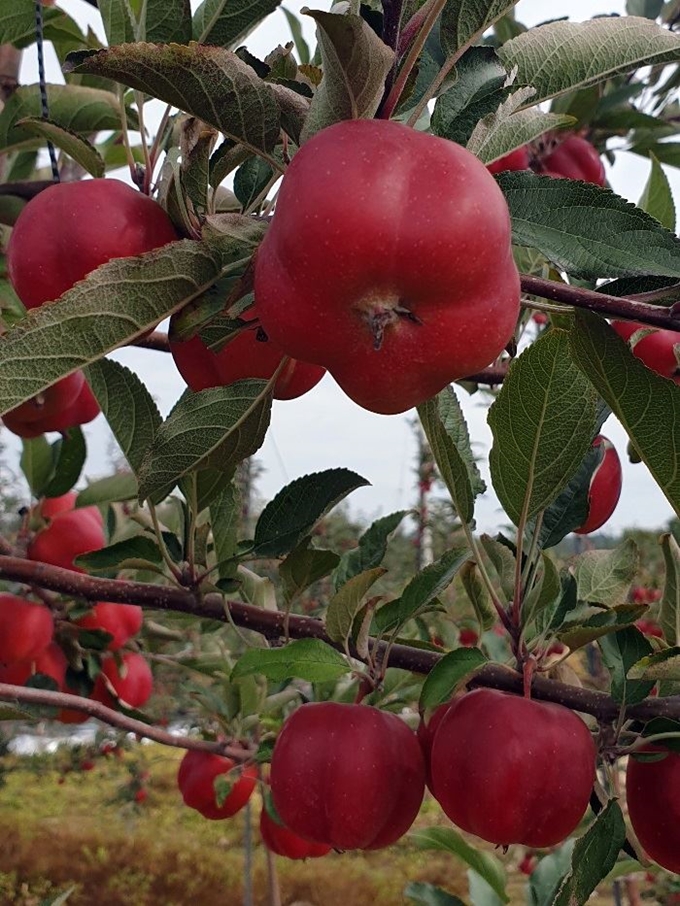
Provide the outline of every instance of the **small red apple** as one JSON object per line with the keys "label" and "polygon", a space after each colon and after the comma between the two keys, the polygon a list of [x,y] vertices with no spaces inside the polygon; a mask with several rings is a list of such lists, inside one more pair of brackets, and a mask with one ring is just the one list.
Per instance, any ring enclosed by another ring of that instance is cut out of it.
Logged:
{"label": "small red apple", "polygon": [[622,469],[620,459],[616,450],[612,443],[602,435],[598,435],[593,442],[594,447],[604,447],[604,454],[602,460],[595,469],[591,478],[588,494],[588,515],[586,521],[578,528],[573,531],[578,534],[587,534],[597,530],[608,521],[615,509],[620,497],[622,486]]}
{"label": "small red apple", "polygon": [[542,160],[542,172],[555,178],[566,178],[588,182],[602,186],[606,184],[606,175],[603,163],[597,150],[590,142],[580,136],[570,135],[559,143],[555,150]]}
{"label": "small red apple", "polygon": [[0,664],[13,664],[17,662],[32,661],[44,652],[52,640],[54,625],[52,613],[44,604],[32,602],[8,593],[0,593]]}
{"label": "small red apple", "polygon": [[[243,808],[250,797],[257,782],[257,769],[253,766],[239,767],[232,759],[208,752],[188,750],[182,759],[177,778],[178,786],[186,805],[198,811],[205,817],[211,820],[218,820],[230,817]],[[227,783],[231,783],[231,788],[221,804],[218,804],[218,794],[215,783],[217,777],[224,777]]]}
{"label": "small red apple", "polygon": [[514,150],[507,155],[486,166],[490,173],[495,174],[506,171],[520,171],[529,169],[529,150],[525,145]]}
{"label": "small red apple", "polygon": [[115,651],[121,648],[129,639],[140,631],[143,623],[143,609],[139,606],[105,602],[99,602],[94,605],[91,612],[75,621],[76,625],[85,629],[103,630],[113,637],[106,646],[108,650]]}
{"label": "small red apple", "polygon": [[91,698],[111,708],[116,708],[117,702],[109,691],[109,684],[114,690],[120,700],[129,707],[135,708],[142,707],[151,696],[153,685],[153,678],[149,665],[142,655],[136,652],[128,652],[122,655],[122,664],[119,669],[117,659],[112,655],[108,655],[102,658],[101,672],[96,678]]}
{"label": "small red apple", "polygon": [[670,330],[650,328],[646,325],[635,322],[613,321],[611,326],[623,340],[629,341],[638,330],[651,331],[642,336],[632,347],[633,354],[644,364],[658,374],[671,380],[680,386],[680,332]]}
{"label": "small red apple", "polygon": [[74,566],[74,560],[82,554],[98,550],[104,547],[106,541],[102,525],[102,517],[97,507],[90,506],[56,514],[47,526],[35,534],[27,549],[27,556],[31,559],[79,572],[84,571]]}

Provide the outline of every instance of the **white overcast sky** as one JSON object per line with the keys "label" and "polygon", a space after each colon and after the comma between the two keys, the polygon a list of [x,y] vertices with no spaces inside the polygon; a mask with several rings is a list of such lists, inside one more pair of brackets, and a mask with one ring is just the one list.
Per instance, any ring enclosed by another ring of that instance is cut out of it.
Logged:
{"label": "white overcast sky", "polygon": [[[351,468],[371,482],[371,487],[354,492],[349,501],[353,513],[367,519],[415,504],[413,412],[398,416],[379,416],[363,410],[347,399],[328,375],[309,394],[295,401],[275,402],[271,429],[257,457],[265,469],[257,487],[262,498],[269,499],[287,482],[306,473],[341,466]],[[615,531],[626,527],[661,528],[672,517],[672,510],[643,465],[629,466],[626,455],[626,435],[612,417],[603,431],[614,442],[624,462],[624,491],[618,508],[607,527]],[[142,377],[166,415],[185,387],[168,354],[126,348],[115,355]],[[578,22],[599,14],[625,13],[625,0],[554,0],[549,5],[543,0],[520,0],[517,6],[518,19],[528,25],[565,15]],[[613,189],[634,202],[641,196],[649,165],[632,155],[619,153],[615,167],[607,172]],[[464,406],[475,450],[483,457],[484,469],[491,440],[482,393],[470,397],[458,387],[458,394]],[[246,42],[250,51],[263,58],[274,47],[291,39],[284,15],[277,10]],[[90,452],[85,473],[92,478],[106,473],[111,438],[102,416],[86,428]],[[508,522],[491,490],[478,501],[477,522],[481,530],[493,532]],[[89,25],[103,38],[98,12],[81,0],[57,0],[57,4],[84,26]],[[26,84],[37,80],[36,53],[27,50],[20,79]],[[61,77],[55,57],[48,47],[48,80],[57,82]],[[668,167],[677,205],[680,200],[680,173]],[[315,4],[301,0],[286,0],[286,6],[293,12]],[[308,44],[314,46],[314,34],[311,21],[302,15]],[[7,432],[2,432],[10,450],[19,450],[19,443]]]}

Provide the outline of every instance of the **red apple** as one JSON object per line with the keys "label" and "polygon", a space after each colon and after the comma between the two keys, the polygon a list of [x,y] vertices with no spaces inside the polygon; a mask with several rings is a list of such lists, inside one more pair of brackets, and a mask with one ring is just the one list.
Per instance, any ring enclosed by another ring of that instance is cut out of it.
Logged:
{"label": "red apple", "polygon": [[37,533],[28,546],[27,556],[31,559],[79,572],[85,571],[74,566],[74,560],[82,554],[98,550],[104,547],[106,541],[102,525],[101,515],[97,507],[90,506],[56,514],[48,525]]}
{"label": "red apple", "polygon": [[595,469],[591,478],[588,494],[588,515],[586,521],[578,528],[573,531],[578,534],[587,534],[597,530],[609,520],[615,509],[620,497],[622,486],[622,469],[620,459],[614,446],[606,437],[599,435],[593,440],[593,447],[604,447],[604,454],[602,460]]}
{"label": "red apple", "polygon": [[270,781],[273,803],[280,818],[289,829],[300,836],[339,849],[378,849],[392,844],[410,828],[419,810],[424,791],[425,771],[422,753],[415,734],[396,715],[367,706],[322,702],[303,705],[287,719],[276,741],[272,756]]}
{"label": "red apple", "polygon": [[655,761],[643,761],[629,756],[626,775],[626,798],[630,821],[637,837],[648,856],[670,872],[680,873],[680,755],[658,746],[646,746],[642,754],[658,753],[665,756]]}
{"label": "red apple", "polygon": [[305,839],[294,833],[290,829],[279,823],[271,816],[264,806],[260,814],[260,832],[262,841],[267,848],[276,854],[294,860],[299,860],[324,856],[331,851],[331,847],[326,844],[316,843]]}
{"label": "red apple", "polygon": [[119,669],[117,660],[112,654],[102,658],[101,672],[96,678],[91,698],[111,708],[115,708],[117,704],[116,700],[109,691],[109,684],[114,690],[119,699],[128,707],[135,708],[142,707],[151,696],[153,684],[153,678],[149,665],[142,655],[136,652],[128,652],[122,655],[122,664]]}
{"label": "red apple", "polygon": [[641,336],[632,348],[633,354],[644,364],[658,374],[671,380],[680,386],[680,332],[662,329],[654,329],[640,323],[634,322],[612,321],[611,326],[623,340],[629,341],[638,330],[652,331]]}
{"label": "red apple", "polygon": [[17,662],[33,660],[45,651],[52,639],[54,626],[52,614],[48,607],[43,604],[32,602],[8,593],[0,593],[0,664],[13,664]]}
{"label": "red apple", "polygon": [[587,807],[595,778],[595,747],[586,725],[574,712],[557,704],[542,702],[489,689],[477,689],[455,700],[442,719],[433,739],[430,764],[433,792],[446,814],[458,827],[487,841],[502,846],[520,843],[537,849],[561,843],[575,830]]}
{"label": "red apple", "polygon": [[529,169],[529,150],[527,146],[523,146],[514,150],[507,155],[486,166],[490,173],[495,174],[505,171],[520,171]]}
{"label": "red apple", "polygon": [[603,163],[597,150],[592,144],[582,137],[575,135],[570,135],[559,143],[555,150],[542,160],[542,172],[555,178],[566,178],[588,182],[602,186],[606,184],[606,175]]}
{"label": "red apple", "polygon": [[480,370],[500,356],[513,334],[519,312],[519,282],[510,244],[510,222],[507,204],[494,178],[477,158],[453,142],[385,120],[354,119],[322,129],[297,152],[284,176],[273,221],[258,251],[255,266],[255,303],[265,333],[290,357],[326,367],[348,396],[367,410],[385,414],[400,413],[432,397],[450,382]]}
{"label": "red apple", "polygon": [[[232,759],[208,752],[188,750],[182,759],[177,778],[178,786],[186,805],[198,811],[205,817],[211,820],[218,820],[230,817],[244,807],[252,793],[257,781],[257,769],[253,766],[239,767]],[[215,781],[223,776],[231,788],[221,804],[219,804]]]}
{"label": "red apple", "polygon": [[7,251],[7,263],[10,280],[21,301],[29,309],[57,299],[92,271],[112,259],[139,255],[176,240],[177,235],[167,214],[156,202],[124,183],[114,179],[89,179],[77,182],[64,182],[51,186],[36,196],[25,206],[14,225]]}
{"label": "red apple", "polygon": [[108,633],[113,637],[107,645],[108,650],[115,651],[121,648],[129,639],[140,631],[143,623],[143,609],[139,606],[105,602],[99,602],[94,605],[91,612],[76,620],[75,624],[84,629],[102,630]]}

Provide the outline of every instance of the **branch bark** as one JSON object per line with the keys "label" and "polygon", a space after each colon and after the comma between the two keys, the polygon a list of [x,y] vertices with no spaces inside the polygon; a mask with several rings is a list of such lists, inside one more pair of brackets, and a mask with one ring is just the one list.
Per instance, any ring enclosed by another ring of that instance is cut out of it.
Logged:
{"label": "branch bark", "polygon": [[[265,610],[234,600],[227,600],[217,593],[200,596],[179,588],[92,577],[38,562],[0,555],[0,578],[39,587],[88,600],[134,603],[150,609],[176,611],[226,622],[230,619],[237,626],[255,631],[272,640],[287,638],[316,638],[341,649],[328,638],[323,621],[310,617]],[[621,707],[608,694],[562,683],[539,676],[532,680],[532,695],[537,699],[559,703],[574,710],[589,714],[606,723],[617,719]],[[440,654],[402,644],[392,646],[389,651],[388,665],[423,674],[428,674],[441,659]],[[487,664],[476,673],[468,684],[470,688],[483,686],[521,694],[523,690],[523,677],[504,665]],[[680,720],[680,695],[663,698],[650,698],[626,709],[626,718],[647,721],[657,716]],[[385,656],[387,645],[382,641],[371,638],[368,647],[380,656]],[[358,657],[356,650],[351,649],[352,656]]]}

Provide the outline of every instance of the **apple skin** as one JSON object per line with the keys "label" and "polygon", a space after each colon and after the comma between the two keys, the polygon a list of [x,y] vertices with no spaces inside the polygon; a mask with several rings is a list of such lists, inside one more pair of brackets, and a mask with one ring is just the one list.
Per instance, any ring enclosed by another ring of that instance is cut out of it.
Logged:
{"label": "apple skin", "polygon": [[52,613],[44,604],[29,601],[8,593],[0,593],[0,664],[12,664],[23,661],[31,661],[43,653],[52,640],[54,628]]}
{"label": "apple skin", "polygon": [[440,705],[435,709],[430,717],[429,721],[425,721],[423,715],[417,729],[417,737],[420,744],[424,759],[426,774],[426,786],[432,792],[432,780],[430,770],[430,761],[433,741],[437,730],[444,716],[453,704],[454,700]]}
{"label": "apple skin", "polygon": [[630,821],[640,843],[650,858],[669,871],[680,874],[680,755],[657,746],[646,746],[644,752],[656,752],[669,751],[665,758],[652,762],[643,762],[629,756],[626,775],[626,797]]}
{"label": "apple skin", "polygon": [[85,379],[82,371],[76,371],[47,388],[46,390],[7,413],[17,420],[28,424],[52,418],[73,404],[81,392]]}
{"label": "apple skin", "polygon": [[0,682],[23,686],[32,675],[39,674],[49,676],[56,682],[60,691],[64,689],[66,672],[68,664],[62,649],[56,642],[52,642],[35,658],[15,662],[4,666],[0,664]]}
{"label": "apple skin", "polygon": [[619,501],[622,487],[622,469],[620,459],[615,448],[609,440],[602,435],[598,435],[593,442],[593,446],[603,446],[605,451],[603,459],[592,474],[588,496],[589,509],[586,521],[578,528],[573,531],[578,534],[587,534],[595,531],[605,524],[612,515]]}
{"label": "apple skin", "polygon": [[96,678],[91,698],[111,708],[115,708],[117,703],[108,690],[104,677],[108,680],[122,701],[133,708],[142,707],[150,697],[153,687],[153,678],[149,665],[142,655],[136,652],[128,652],[122,655],[122,668],[118,666],[116,659],[111,654],[102,658],[101,672]]}
{"label": "apple skin", "polygon": [[[177,368],[190,389],[196,392],[212,387],[225,386],[246,378],[258,378],[268,380],[275,372],[285,354],[272,340],[259,340],[257,328],[243,330],[218,352],[212,352],[198,335],[184,341],[174,340],[172,331],[174,320],[170,321],[170,349]],[[308,392],[319,382],[325,373],[325,368],[291,359],[279,375],[274,386],[274,398],[282,400],[294,399]],[[253,314],[252,308],[247,314]]]}
{"label": "apple skin", "polygon": [[603,163],[595,147],[585,139],[576,135],[570,135],[559,144],[555,150],[542,160],[542,172],[554,178],[566,178],[583,181],[602,186],[606,184],[606,175]]}
{"label": "apple skin", "polygon": [[542,702],[489,689],[477,689],[456,700],[443,717],[433,739],[430,766],[434,795],[451,821],[463,830],[500,846],[518,843],[535,849],[559,844],[575,830],[586,809],[595,778],[595,747],[586,725],[574,712],[557,704]]}
{"label": "apple skin", "polygon": [[255,302],[265,333],[291,357],[326,367],[346,394],[365,409],[382,414],[401,413],[433,396],[449,383],[479,370],[497,358],[513,335],[519,311],[519,280],[511,249],[509,209],[495,180],[479,160],[457,144],[389,121],[360,119],[338,123],[319,132],[297,152],[282,181],[275,215],[257,254],[255,264]]}
{"label": "apple skin", "polygon": [[129,605],[117,603],[99,602],[94,605],[91,612],[76,620],[75,624],[83,629],[102,630],[110,634],[112,638],[106,647],[110,651],[117,651],[131,638],[139,632],[143,623],[143,609],[137,605]]}
{"label": "apple skin", "polygon": [[[7,429],[20,437],[26,438],[39,437],[49,431],[65,431],[78,425],[84,425],[96,418],[100,412],[99,404],[82,373],[78,371],[47,388],[41,395],[45,402],[39,415],[35,418],[37,407],[33,399],[4,414],[2,419]],[[62,389],[64,382],[69,382],[71,378],[75,379],[79,389],[75,397],[66,405],[55,408],[55,401],[66,401],[70,399]]]}
{"label": "apple skin", "polygon": [[65,494],[57,497],[45,498],[40,502],[36,508],[37,515],[48,521],[60,513],[67,512],[74,509],[78,494],[76,491],[70,491]]}
{"label": "apple skin", "polygon": [[47,527],[37,532],[27,548],[28,558],[81,573],[85,571],[74,565],[74,560],[82,554],[98,550],[104,547],[106,540],[102,525],[102,517],[97,507],[90,506],[56,514]]}
{"label": "apple skin", "polygon": [[506,171],[521,171],[529,169],[529,150],[525,145],[514,150],[507,155],[487,165],[487,169],[490,173],[495,174]]}
{"label": "apple skin", "polygon": [[418,813],[424,793],[425,771],[422,753],[415,734],[396,715],[363,705],[322,702],[304,704],[287,719],[276,741],[272,756],[270,782],[274,806],[283,823],[295,834],[338,849],[377,849],[391,845],[410,828]]}
{"label": "apple skin", "polygon": [[[177,779],[178,786],[185,804],[198,811],[208,820],[219,820],[231,817],[247,804],[256,784],[258,775],[255,766],[247,766],[230,776],[230,772],[237,767],[236,762],[227,757],[207,752],[188,750],[180,763]],[[223,803],[218,806],[216,801],[215,780],[222,775],[226,775],[232,786]]]}
{"label": "apple skin", "polygon": [[[680,364],[675,354],[674,346],[680,347],[680,332],[662,329],[657,329],[642,337],[632,348],[633,354],[646,366],[660,375],[671,380],[680,386]],[[613,321],[610,325],[622,339],[628,341],[637,330],[650,330],[649,326],[635,322]]]}
{"label": "apple skin", "polygon": [[112,259],[139,255],[178,239],[168,215],[156,202],[121,181],[113,179],[89,179],[75,182],[64,182],[51,186],[32,199],[22,211],[13,228],[7,251],[7,263],[10,280],[19,298],[26,307],[31,309],[58,298],[98,267]]}
{"label": "apple skin", "polygon": [[289,828],[277,823],[263,806],[260,816],[260,835],[265,846],[271,851],[278,855],[294,860],[300,860],[321,857],[329,853],[333,849],[329,845],[317,843],[307,840],[292,832]]}

